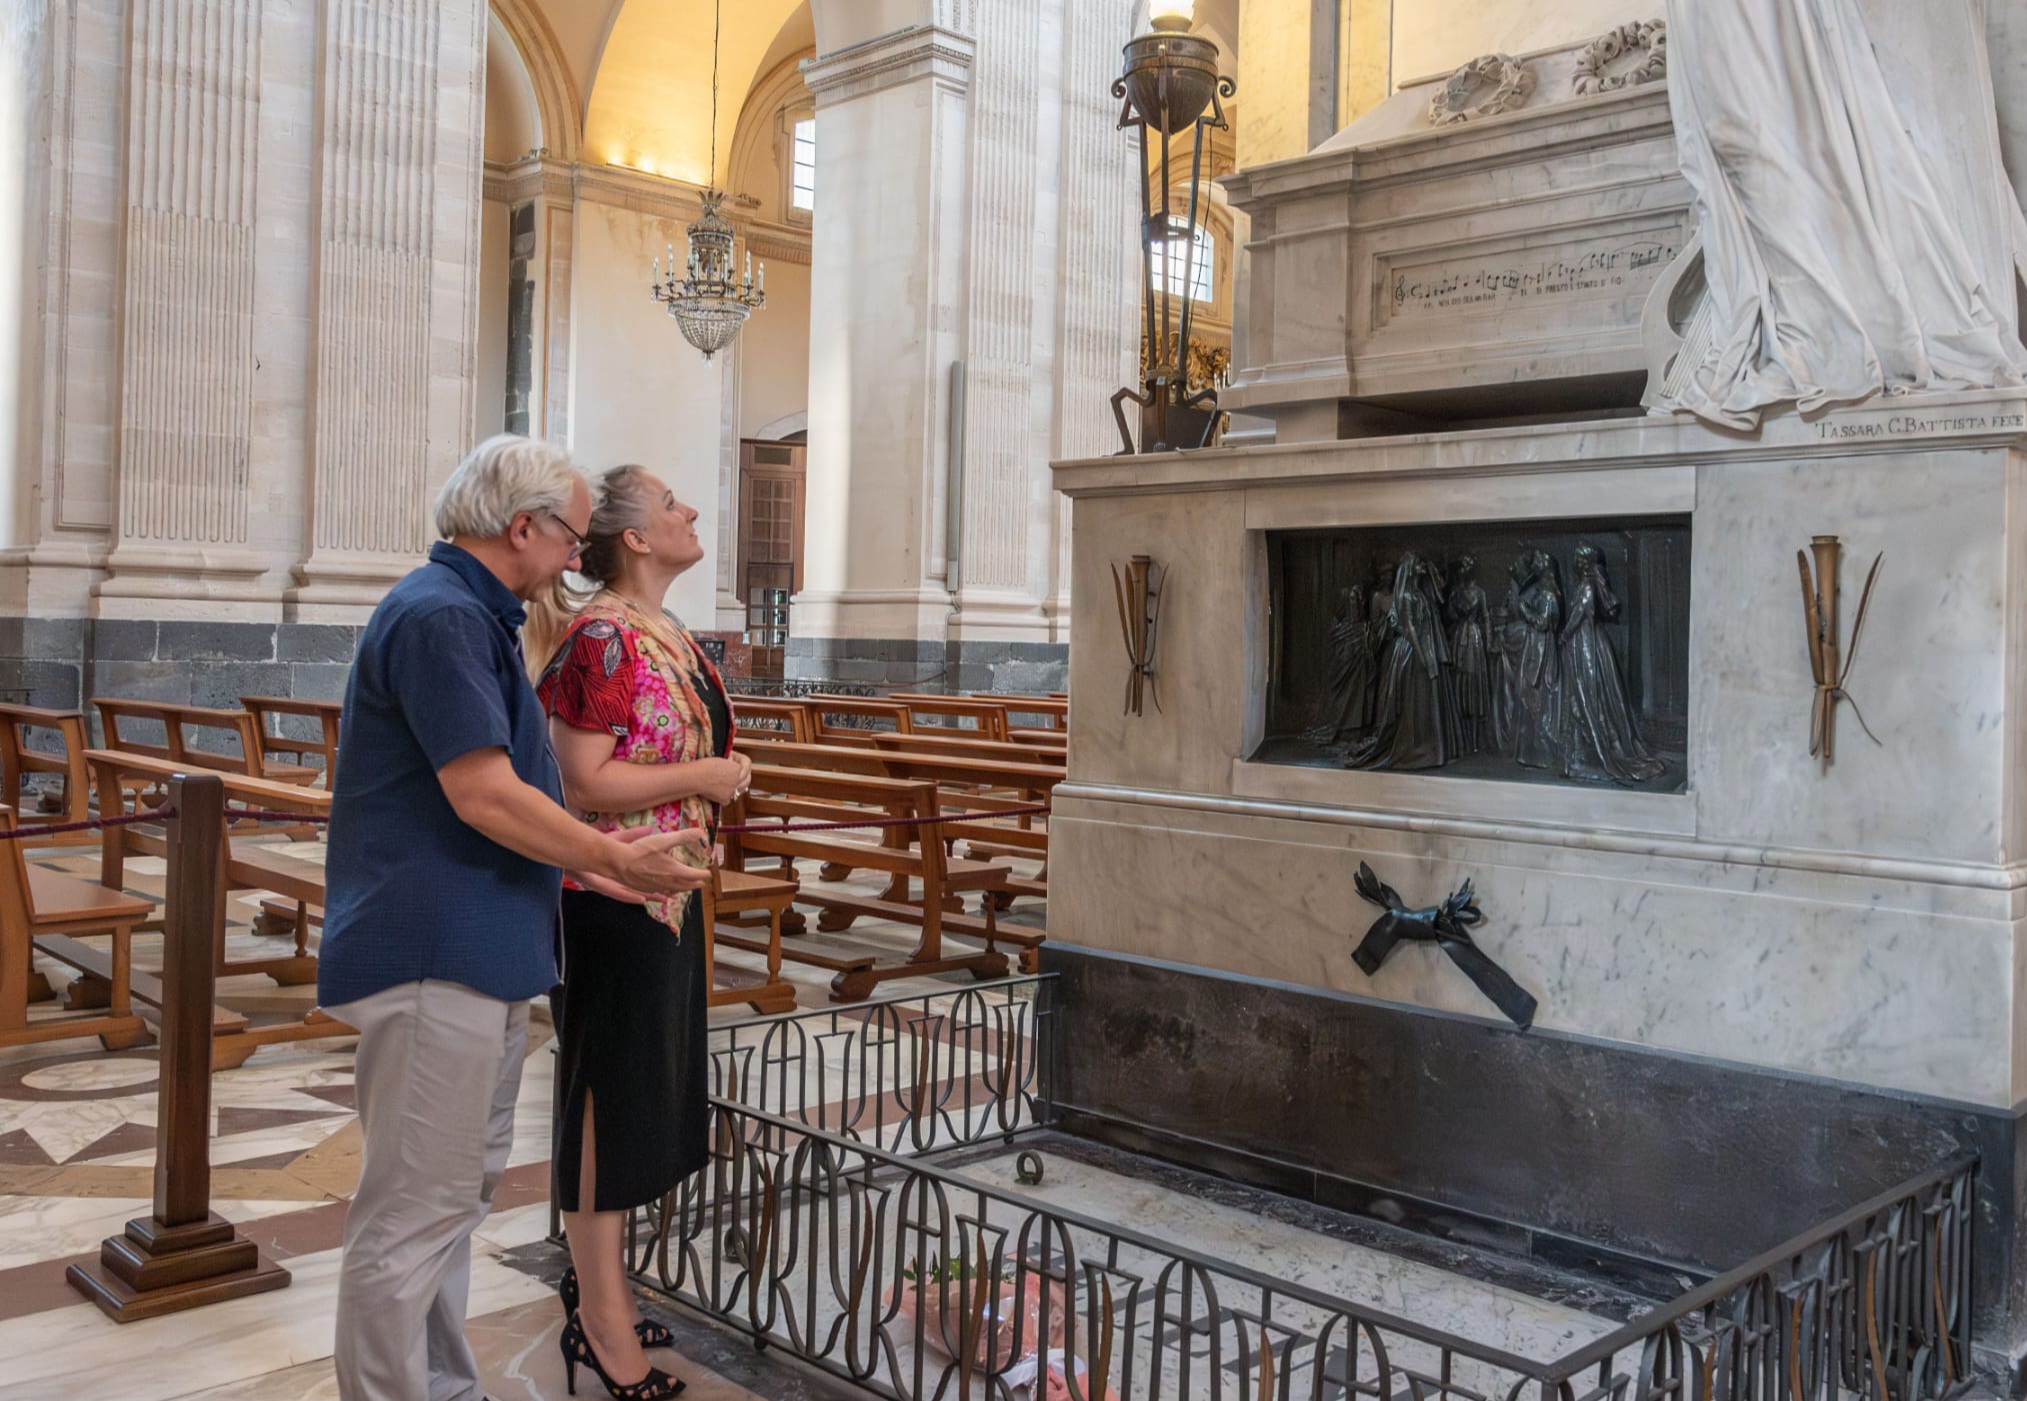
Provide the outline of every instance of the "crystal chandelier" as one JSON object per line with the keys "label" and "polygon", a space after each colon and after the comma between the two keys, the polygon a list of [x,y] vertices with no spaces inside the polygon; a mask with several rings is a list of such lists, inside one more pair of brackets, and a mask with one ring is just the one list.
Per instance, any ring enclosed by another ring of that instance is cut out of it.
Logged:
{"label": "crystal chandelier", "polygon": [[[687,227],[688,255],[683,276],[678,280],[672,244],[668,246],[668,269],[665,277],[657,257],[651,265],[651,295],[677,322],[686,340],[703,352],[706,361],[732,342],[751,313],[765,307],[764,262],[756,280],[751,250],[747,251],[743,279],[736,273],[734,228],[718,211],[725,195],[708,185],[702,192],[702,215]],[[720,0],[714,30],[710,180],[716,180],[715,145],[718,100],[718,55],[722,5]]]}
{"label": "crystal chandelier", "polygon": [[760,265],[757,281],[749,248],[743,279],[735,273],[734,228],[719,212],[722,193],[706,189],[700,218],[688,226],[688,258],[684,276],[677,278],[672,244],[668,250],[669,270],[664,278],[658,257],[652,268],[651,294],[677,322],[686,340],[703,352],[706,361],[732,341],[752,312],[765,306],[764,263]]}

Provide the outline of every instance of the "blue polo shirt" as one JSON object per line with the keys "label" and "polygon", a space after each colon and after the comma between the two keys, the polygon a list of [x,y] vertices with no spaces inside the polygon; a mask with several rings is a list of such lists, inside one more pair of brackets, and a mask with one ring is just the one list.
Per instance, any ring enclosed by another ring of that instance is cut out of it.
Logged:
{"label": "blue polo shirt", "polygon": [[561,872],[516,854],[460,821],[443,791],[436,772],[461,755],[488,747],[505,748],[517,776],[561,803],[562,789],[542,709],[519,661],[518,630],[526,617],[520,602],[477,558],[440,541],[424,566],[394,585],[359,638],[344,705],[344,732],[334,785],[326,869],[327,901],[319,959],[319,1003],[333,1008],[401,984],[428,979],[454,981],[501,1000],[520,1001],[548,991],[558,980],[556,948]]}

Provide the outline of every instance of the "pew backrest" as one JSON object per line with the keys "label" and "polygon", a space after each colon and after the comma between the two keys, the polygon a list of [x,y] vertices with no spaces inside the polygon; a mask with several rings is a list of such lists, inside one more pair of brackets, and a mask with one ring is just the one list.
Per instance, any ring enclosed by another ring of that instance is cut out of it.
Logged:
{"label": "pew backrest", "polygon": [[[174,763],[253,776],[261,774],[263,747],[259,730],[250,712],[125,698],[94,697],[92,703],[100,712],[107,748]],[[193,748],[188,734],[192,730],[229,734],[238,746],[238,755]],[[162,726],[165,735],[162,744],[138,739],[129,727],[150,722]]]}
{"label": "pew backrest", "polygon": [[730,698],[730,707],[740,729],[778,735],[797,742],[808,742],[815,737],[811,714],[801,702],[785,698],[736,696]]}
{"label": "pew backrest", "polygon": [[[815,742],[870,743],[866,736],[882,729],[904,733],[914,729],[908,707],[889,701],[812,692],[801,700],[810,721],[810,739]],[[853,719],[877,722],[870,724],[850,724]]]}
{"label": "pew backrest", "polygon": [[[341,735],[342,704],[338,702],[267,696],[241,696],[241,705],[252,717],[263,753],[302,757],[319,756],[328,781],[335,771]],[[287,715],[315,721],[321,733],[316,740],[298,740],[282,733],[281,721]]]}
{"label": "pew backrest", "polygon": [[[89,748],[87,716],[81,711],[48,709],[26,706],[0,705],[0,799],[10,804],[20,801],[26,776],[35,773],[60,775],[64,782],[65,803],[62,820],[68,823],[89,818],[90,772],[83,755]],[[35,750],[28,736],[32,730],[54,733],[62,745],[59,754]]]}

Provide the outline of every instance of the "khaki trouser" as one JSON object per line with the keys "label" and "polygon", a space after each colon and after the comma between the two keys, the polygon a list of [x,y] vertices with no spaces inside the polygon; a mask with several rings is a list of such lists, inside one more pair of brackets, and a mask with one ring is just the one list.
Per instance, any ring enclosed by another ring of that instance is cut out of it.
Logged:
{"label": "khaki trouser", "polygon": [[484,1394],[464,1331],[470,1275],[470,1236],[486,1215],[506,1165],[525,1051],[529,1003],[500,1001],[453,982],[426,981],[398,986],[328,1011],[359,1030],[355,1089],[364,1145],[360,1182],[347,1214],[337,1308],[335,1362],[340,1395],[346,1401],[480,1401]]}

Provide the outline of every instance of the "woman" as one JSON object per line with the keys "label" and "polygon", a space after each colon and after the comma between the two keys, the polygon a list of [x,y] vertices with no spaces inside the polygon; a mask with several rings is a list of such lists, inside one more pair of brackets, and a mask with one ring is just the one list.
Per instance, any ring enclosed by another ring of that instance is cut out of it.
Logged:
{"label": "woman", "polygon": [[[592,890],[564,890],[565,981],[556,1001],[561,1111],[556,1181],[575,1271],[564,1280],[564,1301],[572,1316],[561,1341],[568,1371],[587,1364],[621,1401],[652,1401],[676,1395],[684,1383],[648,1365],[642,1346],[668,1346],[667,1330],[640,1320],[624,1275],[623,1232],[626,1211],[659,1200],[707,1161],[708,1062],[702,906],[697,896],[626,902]],[[686,629],[662,607],[672,581],[703,559],[694,512],[644,468],[625,465],[600,478],[578,572],[599,588],[574,614],[539,684],[568,804],[601,830],[710,828],[719,807],[745,790],[752,766],[743,756],[728,756],[733,728],[722,685]]]}

